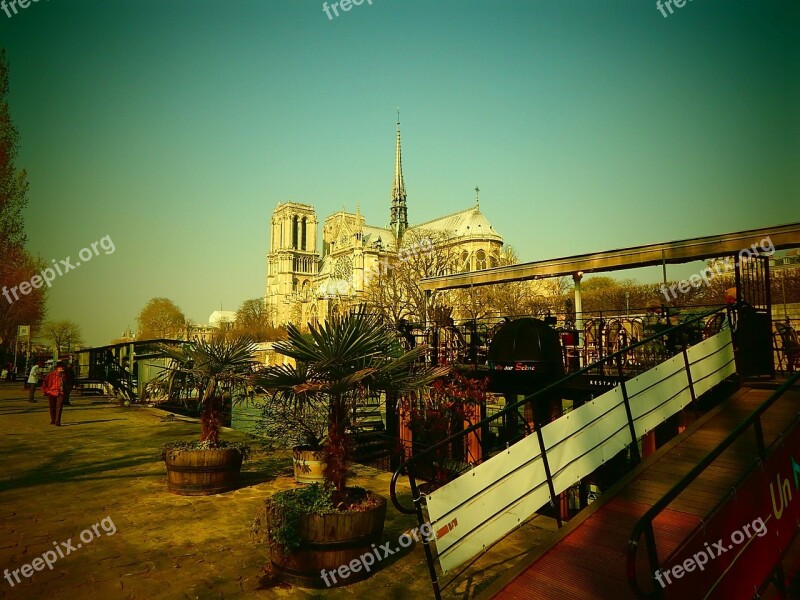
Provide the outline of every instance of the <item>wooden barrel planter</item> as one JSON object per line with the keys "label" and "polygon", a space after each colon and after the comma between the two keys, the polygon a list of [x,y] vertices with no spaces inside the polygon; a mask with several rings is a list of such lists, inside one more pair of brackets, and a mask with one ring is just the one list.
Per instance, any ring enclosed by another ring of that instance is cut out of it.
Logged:
{"label": "wooden barrel planter", "polygon": [[242,464],[242,455],[239,450],[222,448],[206,450],[184,450],[167,452],[165,458],[168,491],[180,495],[212,495],[232,490],[237,487]]}
{"label": "wooden barrel planter", "polygon": [[[285,554],[283,546],[274,543],[270,547],[270,557],[273,570],[281,581],[306,588],[318,588],[337,587],[361,581],[380,569],[377,560],[368,573],[363,569],[344,578],[338,578],[328,587],[321,575],[321,570],[336,571],[339,567],[374,551],[372,544],[379,544],[382,537],[388,501],[380,495],[369,493],[379,501],[378,505],[363,512],[338,513],[322,515],[312,514],[302,516],[298,530],[301,540],[300,547]],[[274,512],[267,510],[267,527],[275,518]]]}
{"label": "wooden barrel planter", "polygon": [[324,478],[323,474],[326,466],[326,458],[324,450],[311,449],[307,447],[295,447],[292,452],[293,458],[295,480],[299,483],[309,484],[310,483],[324,483]]}

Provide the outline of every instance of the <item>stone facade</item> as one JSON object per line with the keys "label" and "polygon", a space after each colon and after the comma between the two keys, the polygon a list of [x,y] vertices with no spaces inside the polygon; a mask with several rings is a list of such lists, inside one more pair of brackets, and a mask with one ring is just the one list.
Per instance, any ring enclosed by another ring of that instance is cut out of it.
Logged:
{"label": "stone facade", "polygon": [[414,226],[409,226],[407,220],[406,193],[402,171],[399,122],[398,121],[395,172],[391,196],[390,227],[368,225],[358,209],[353,213],[342,210],[326,217],[323,224],[321,253],[317,251],[317,217],[313,205],[291,202],[278,204],[272,215],[270,246],[267,261],[267,285],[265,302],[276,324],[294,323],[303,324],[309,321],[323,321],[332,313],[358,302],[363,295],[368,272],[374,271],[379,262],[398,256],[398,240],[410,235],[417,239],[430,238],[448,246],[455,246],[459,257],[459,269],[465,271],[498,266],[503,240],[480,210],[477,201],[470,208]]}

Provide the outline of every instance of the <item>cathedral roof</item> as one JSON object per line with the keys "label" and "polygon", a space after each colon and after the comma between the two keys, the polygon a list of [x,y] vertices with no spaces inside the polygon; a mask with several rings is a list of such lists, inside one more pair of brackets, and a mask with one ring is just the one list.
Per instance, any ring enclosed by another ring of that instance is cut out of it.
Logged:
{"label": "cathedral roof", "polygon": [[468,237],[477,236],[489,239],[495,239],[502,242],[502,238],[494,229],[477,205],[470,208],[422,223],[408,228],[419,231],[442,231],[455,237]]}
{"label": "cathedral roof", "polygon": [[393,231],[388,228],[369,225],[365,224],[362,229],[364,243],[370,245],[380,239],[382,247],[386,248],[395,246],[395,236]]}

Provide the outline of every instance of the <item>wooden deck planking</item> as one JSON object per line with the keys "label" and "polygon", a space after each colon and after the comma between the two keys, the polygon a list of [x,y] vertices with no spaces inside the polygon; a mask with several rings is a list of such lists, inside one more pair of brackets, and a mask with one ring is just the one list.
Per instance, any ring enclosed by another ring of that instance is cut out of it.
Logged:
{"label": "wooden deck planking", "polygon": [[[684,476],[764,401],[772,394],[773,390],[749,389],[728,400],[722,409],[693,432],[651,463],[642,465],[638,474],[612,498],[583,520],[571,531],[562,537],[496,594],[496,598],[535,598],[560,600],[565,597],[578,598],[634,598],[626,580],[625,565],[628,538],[639,517]],[[654,522],[659,556],[669,555],[697,526],[705,516],[754,463],[756,455],[755,435],[745,435],[719,457],[690,487],[683,491]],[[800,393],[789,392],[766,412],[762,419],[765,442],[768,447],[796,414],[800,405]],[[637,570],[644,581],[647,560],[637,561]]]}

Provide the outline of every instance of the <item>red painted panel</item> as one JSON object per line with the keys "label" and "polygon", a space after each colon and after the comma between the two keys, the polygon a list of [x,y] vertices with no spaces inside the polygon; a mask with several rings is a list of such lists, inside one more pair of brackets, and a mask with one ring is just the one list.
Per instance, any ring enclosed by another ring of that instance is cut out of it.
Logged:
{"label": "red painted panel", "polygon": [[663,565],[660,576],[667,598],[703,597],[718,599],[752,598],[755,590],[769,575],[791,544],[800,526],[800,470],[795,457],[800,457],[800,427],[795,427],[765,462],[762,468],[752,474],[705,525],[699,529],[670,557],[661,561]]}

